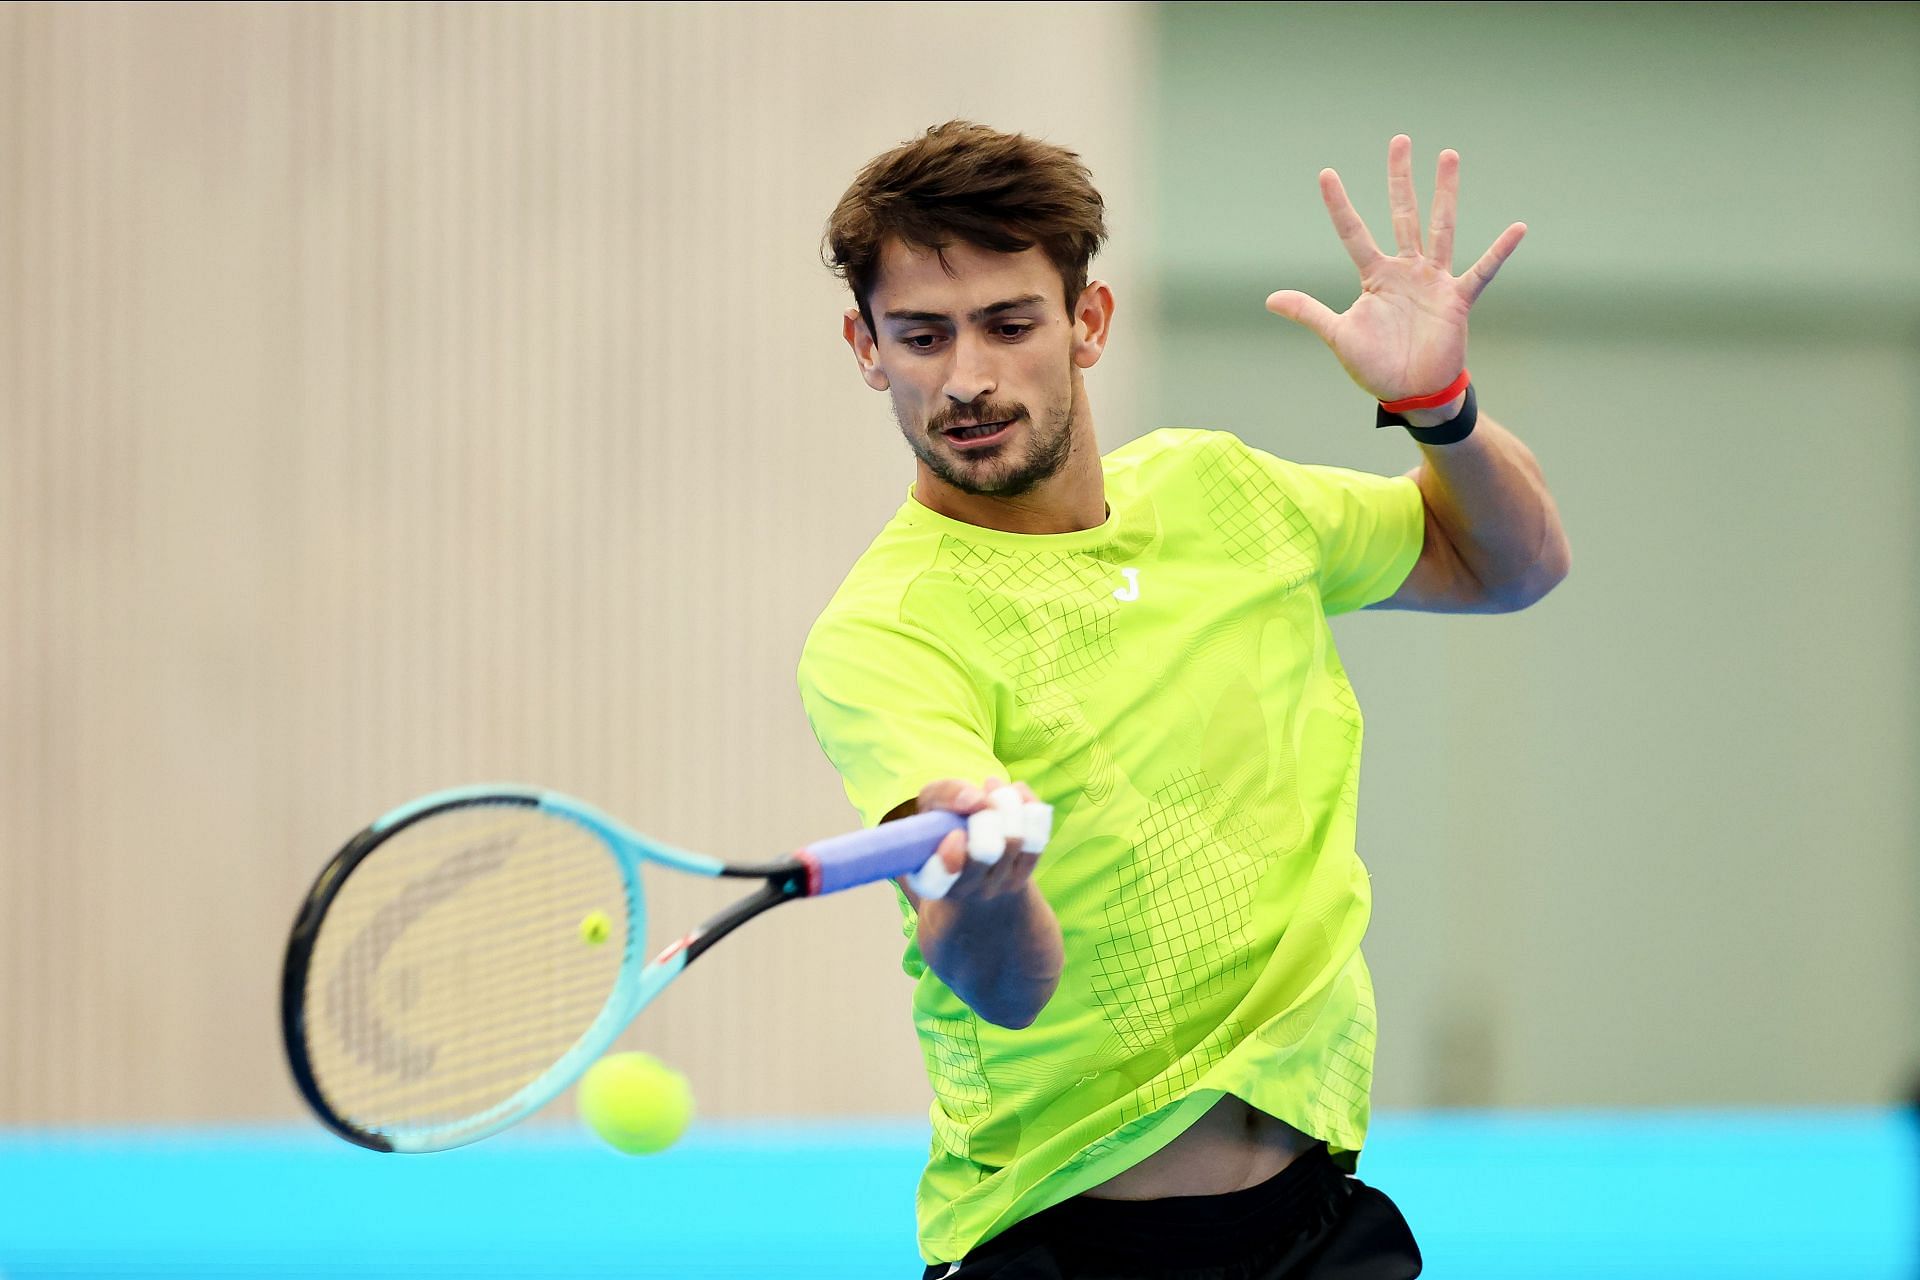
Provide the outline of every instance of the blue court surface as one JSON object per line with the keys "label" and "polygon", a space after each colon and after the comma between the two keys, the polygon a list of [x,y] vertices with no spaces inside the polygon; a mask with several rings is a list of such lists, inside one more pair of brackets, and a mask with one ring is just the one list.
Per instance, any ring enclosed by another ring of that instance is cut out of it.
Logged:
{"label": "blue court surface", "polygon": [[[373,1155],[306,1128],[264,1130],[0,1131],[0,1277],[10,1280],[81,1276],[644,1277],[749,1276],[845,1280],[919,1276],[910,1223],[912,1189],[927,1139],[922,1125],[700,1125],[671,1153],[640,1159],[618,1156],[574,1131],[518,1132],[457,1152],[415,1157]],[[1920,1275],[1920,1130],[1905,1111],[1782,1112],[1390,1113],[1377,1117],[1360,1175],[1400,1203],[1422,1244],[1433,1280],[1583,1277],[1907,1280]]]}

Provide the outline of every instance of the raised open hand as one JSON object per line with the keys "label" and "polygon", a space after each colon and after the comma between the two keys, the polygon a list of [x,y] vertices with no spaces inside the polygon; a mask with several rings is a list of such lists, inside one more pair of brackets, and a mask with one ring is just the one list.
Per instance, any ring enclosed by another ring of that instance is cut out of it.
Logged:
{"label": "raised open hand", "polygon": [[1412,143],[1408,135],[1396,135],[1389,144],[1389,192],[1397,255],[1382,254],[1332,168],[1319,173],[1321,193],[1339,237],[1361,273],[1361,296],[1343,313],[1337,313],[1305,293],[1288,289],[1274,293],[1265,302],[1270,311],[1308,327],[1328,344],[1354,381],[1377,400],[1390,401],[1433,393],[1450,385],[1466,365],[1468,311],[1522,239],[1526,224],[1512,223],[1462,276],[1451,275],[1460,156],[1450,148],[1439,154],[1428,241],[1423,245],[1411,164]]}

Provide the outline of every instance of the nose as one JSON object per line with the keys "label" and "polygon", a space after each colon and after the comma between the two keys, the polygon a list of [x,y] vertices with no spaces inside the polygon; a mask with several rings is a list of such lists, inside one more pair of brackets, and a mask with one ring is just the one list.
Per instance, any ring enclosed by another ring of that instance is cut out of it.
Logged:
{"label": "nose", "polygon": [[977,335],[963,332],[955,342],[953,359],[943,391],[949,399],[960,405],[969,405],[997,390],[997,378],[991,366],[991,356],[984,339]]}

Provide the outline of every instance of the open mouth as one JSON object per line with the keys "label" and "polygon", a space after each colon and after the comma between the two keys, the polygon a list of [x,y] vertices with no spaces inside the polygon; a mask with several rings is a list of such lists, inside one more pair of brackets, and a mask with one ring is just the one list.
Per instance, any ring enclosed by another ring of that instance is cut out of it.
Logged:
{"label": "open mouth", "polygon": [[1002,437],[1017,419],[1005,420],[944,428],[940,431],[943,437],[957,445],[969,447],[981,446],[995,442]]}

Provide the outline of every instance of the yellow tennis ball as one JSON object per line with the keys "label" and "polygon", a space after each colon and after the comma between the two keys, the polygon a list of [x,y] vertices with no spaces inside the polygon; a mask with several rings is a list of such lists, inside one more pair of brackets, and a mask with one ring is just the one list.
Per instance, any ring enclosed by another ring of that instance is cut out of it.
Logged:
{"label": "yellow tennis ball", "polygon": [[646,1053],[631,1052],[608,1055],[595,1063],[580,1080],[576,1093],[580,1116],[603,1141],[626,1154],[648,1154],[665,1150],[681,1137],[693,1116],[693,1097],[687,1078]]}
{"label": "yellow tennis ball", "polygon": [[592,946],[604,943],[611,935],[612,921],[606,913],[599,911],[592,911],[582,919],[579,929],[581,938]]}

